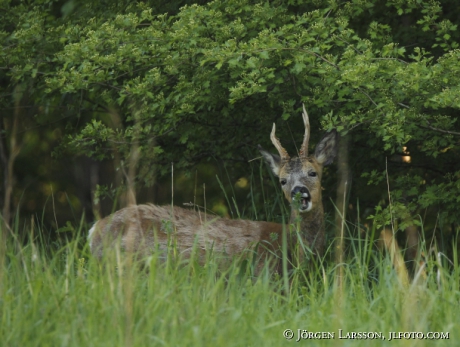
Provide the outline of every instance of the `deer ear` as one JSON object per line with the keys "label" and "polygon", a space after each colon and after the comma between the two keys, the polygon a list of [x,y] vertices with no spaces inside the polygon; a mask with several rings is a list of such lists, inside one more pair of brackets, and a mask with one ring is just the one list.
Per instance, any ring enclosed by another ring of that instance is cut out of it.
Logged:
{"label": "deer ear", "polygon": [[330,132],[325,134],[321,141],[317,145],[315,149],[315,157],[318,163],[322,165],[328,165],[332,163],[336,155],[337,149],[337,133],[335,129]]}
{"label": "deer ear", "polygon": [[258,148],[265,160],[270,166],[274,175],[278,177],[279,176],[281,160],[279,155],[273,154],[272,154],[266,151],[259,145],[258,144]]}

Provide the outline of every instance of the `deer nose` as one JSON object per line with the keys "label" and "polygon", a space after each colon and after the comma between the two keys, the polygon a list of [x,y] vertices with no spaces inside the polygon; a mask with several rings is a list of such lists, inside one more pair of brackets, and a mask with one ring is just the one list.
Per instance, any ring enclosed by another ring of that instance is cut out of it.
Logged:
{"label": "deer nose", "polygon": [[[310,195],[308,189],[304,186],[295,186],[291,192],[291,197],[293,197],[298,193],[300,193],[302,197],[307,198],[307,197],[310,198]],[[303,196],[306,194],[308,196]]]}

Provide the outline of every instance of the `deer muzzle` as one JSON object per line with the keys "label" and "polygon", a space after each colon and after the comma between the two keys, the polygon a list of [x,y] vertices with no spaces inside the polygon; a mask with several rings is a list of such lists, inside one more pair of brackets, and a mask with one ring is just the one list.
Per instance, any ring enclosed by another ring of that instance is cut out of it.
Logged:
{"label": "deer muzzle", "polygon": [[311,196],[309,190],[304,186],[296,186],[291,192],[291,197],[294,204],[298,205],[299,212],[302,213],[310,211],[312,209],[312,205]]}

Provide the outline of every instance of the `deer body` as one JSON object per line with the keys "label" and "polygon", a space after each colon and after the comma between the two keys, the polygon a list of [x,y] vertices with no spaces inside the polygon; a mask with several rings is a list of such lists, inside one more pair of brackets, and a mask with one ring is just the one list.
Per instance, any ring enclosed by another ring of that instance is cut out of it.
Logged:
{"label": "deer body", "polygon": [[[174,206],[158,206],[149,204],[147,205],[135,205],[124,208],[99,221],[90,229],[89,234],[91,252],[97,257],[101,258],[105,249],[115,247],[119,241],[123,250],[135,252],[139,257],[146,257],[155,252],[160,252],[160,258],[164,258],[169,247],[173,247],[185,258],[189,258],[195,249],[200,263],[204,263],[207,251],[228,256],[238,255],[250,250],[259,243],[257,254],[262,255],[266,252],[277,253],[280,248],[283,225],[276,223],[226,219]],[[259,266],[263,266],[262,262]]]}
{"label": "deer body", "polygon": [[[100,259],[106,249],[112,249],[118,242],[123,250],[137,253],[140,257],[150,255],[154,252],[161,252],[161,257],[172,244],[186,259],[196,249],[201,262],[204,262],[206,252],[211,250],[215,253],[236,256],[256,248],[258,257],[257,269],[260,270],[271,254],[280,254],[284,228],[286,230],[288,255],[291,255],[299,239],[317,255],[322,255],[324,248],[324,214],[321,195],[321,178],[323,166],[333,161],[336,149],[336,131],[326,134],[317,146],[313,156],[308,157],[308,144],[310,133],[308,116],[304,107],[303,114],[305,133],[299,156],[291,159],[276,137],[274,124],[271,139],[280,155],[268,153],[259,146],[260,151],[274,173],[278,177],[285,196],[291,204],[291,225],[298,226],[298,234],[289,232],[288,227],[277,223],[243,220],[234,220],[207,215],[201,212],[170,206],[142,205],[126,207],[99,221],[90,229],[89,238],[91,252]],[[279,268],[279,262],[275,261],[275,266]]]}

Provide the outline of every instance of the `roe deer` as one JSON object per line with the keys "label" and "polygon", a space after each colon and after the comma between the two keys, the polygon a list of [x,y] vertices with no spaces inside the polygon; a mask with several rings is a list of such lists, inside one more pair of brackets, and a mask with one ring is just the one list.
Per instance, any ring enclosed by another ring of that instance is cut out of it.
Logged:
{"label": "roe deer", "polygon": [[[206,251],[212,250],[214,254],[218,253],[232,257],[255,248],[258,256],[256,271],[259,272],[272,253],[280,254],[284,225],[275,223],[212,217],[201,212],[170,206],[150,205],[135,205],[124,208],[103,219],[96,222],[89,232],[89,241],[92,254],[101,259],[105,250],[112,248],[118,244],[124,251],[136,253],[140,257],[148,256],[155,252],[160,252],[160,256],[164,257],[169,247],[173,246],[185,258],[190,257],[194,249],[198,254],[200,262],[204,262]],[[316,148],[314,156],[308,157],[308,145],[310,130],[308,116],[304,107],[303,114],[305,133],[299,156],[291,159],[276,137],[274,123],[270,139],[279,152],[279,156],[265,151],[259,146],[260,151],[274,173],[279,179],[286,198],[291,204],[291,223],[299,221],[299,235],[305,246],[310,247],[314,253],[321,255],[324,247],[324,215],[321,194],[321,182],[322,168],[333,161],[336,151],[336,134],[335,130],[325,135]],[[292,256],[293,248],[298,240],[297,235],[288,236],[288,256]],[[274,261],[273,265],[279,266],[280,262]]]}

